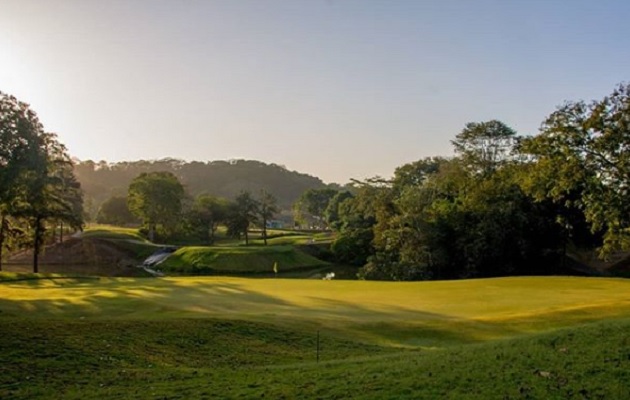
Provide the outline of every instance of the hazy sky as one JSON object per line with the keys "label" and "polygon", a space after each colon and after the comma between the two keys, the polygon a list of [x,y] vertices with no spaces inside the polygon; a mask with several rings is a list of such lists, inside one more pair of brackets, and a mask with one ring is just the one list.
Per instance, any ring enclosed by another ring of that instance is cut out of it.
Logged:
{"label": "hazy sky", "polygon": [[535,134],[543,119],[565,100],[597,99],[612,92],[616,84],[630,79],[630,1],[528,0],[474,1],[404,0],[205,0],[201,1],[113,0],[0,0],[0,90],[31,104],[48,130],[57,133],[72,155],[81,159],[117,161],[171,157],[199,161],[240,158],[273,162],[338,183],[379,175],[389,177],[397,166],[429,155],[451,155],[450,140],[470,121],[499,119],[524,134]]}

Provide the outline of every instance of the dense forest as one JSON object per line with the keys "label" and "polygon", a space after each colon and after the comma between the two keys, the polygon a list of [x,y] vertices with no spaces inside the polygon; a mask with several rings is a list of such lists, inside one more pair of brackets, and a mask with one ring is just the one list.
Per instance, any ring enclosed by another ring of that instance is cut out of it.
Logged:
{"label": "dense forest", "polygon": [[339,188],[339,185],[327,185],[318,178],[305,174],[289,170],[283,166],[250,160],[238,160],[201,162],[195,161],[189,162],[168,158],[159,160],[110,163],[103,161],[97,163],[92,161],[75,161],[74,172],[82,187],[89,216],[94,217],[103,202],[113,196],[126,196],[128,188],[133,179],[143,173],[158,172],[169,172],[176,176],[186,189],[187,193],[193,196],[205,194],[228,199],[233,199],[243,191],[258,193],[261,189],[274,194],[280,207],[288,210],[305,190],[328,187]]}
{"label": "dense forest", "polygon": [[331,249],[339,261],[362,266],[360,276],[366,279],[410,280],[427,279],[451,279],[513,275],[566,273],[574,258],[569,256],[584,249],[597,250],[602,258],[630,248],[630,100],[630,85],[620,85],[611,95],[594,102],[568,102],[561,106],[543,122],[540,133],[535,136],[522,136],[502,122],[496,120],[467,124],[452,142],[456,156],[451,158],[430,157],[399,167],[391,180],[374,179],[357,183],[355,193],[320,191],[303,195],[297,208],[303,213],[311,211],[314,220],[323,220],[338,233]]}

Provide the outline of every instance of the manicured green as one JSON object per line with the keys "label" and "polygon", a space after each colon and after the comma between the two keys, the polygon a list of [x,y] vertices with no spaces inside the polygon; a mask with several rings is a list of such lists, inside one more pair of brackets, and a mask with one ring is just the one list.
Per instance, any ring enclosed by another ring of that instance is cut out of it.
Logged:
{"label": "manicured green", "polygon": [[175,252],[166,260],[157,267],[168,274],[195,275],[230,274],[242,274],[255,273],[273,274],[273,268],[276,264],[278,271],[293,271],[303,269],[309,269],[326,266],[327,263],[302,252],[291,246],[218,246],[214,247],[182,247]]}
{"label": "manicured green", "polygon": [[242,319],[296,326],[322,326],[344,337],[378,344],[405,347],[438,347],[520,336],[603,319],[630,317],[630,280],[599,278],[553,277],[503,278],[459,281],[411,282],[337,281],[277,279],[249,279],[221,277],[171,278],[103,278],[83,281],[49,280],[1,283],[0,288],[0,315],[39,318],[56,317],[74,319],[78,318],[157,319],[189,317]]}
{"label": "manicured green", "polygon": [[[510,278],[412,283],[199,277],[195,278],[103,278],[96,280],[30,275],[28,280],[15,281],[16,275],[0,274],[0,347],[0,398],[85,399],[116,398],[132,399],[249,398],[395,399],[414,398],[497,399],[554,399],[577,398],[625,399],[630,397],[630,281],[621,279],[549,277]],[[320,363],[316,363],[317,331],[320,335]]]}

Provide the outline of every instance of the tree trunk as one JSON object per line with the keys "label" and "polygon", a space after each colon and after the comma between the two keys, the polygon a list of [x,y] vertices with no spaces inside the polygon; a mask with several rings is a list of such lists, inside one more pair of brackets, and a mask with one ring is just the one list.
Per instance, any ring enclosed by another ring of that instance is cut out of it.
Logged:
{"label": "tree trunk", "polygon": [[248,243],[248,228],[245,228],[244,232],[245,238],[245,244],[247,247]]}
{"label": "tree trunk", "polygon": [[267,221],[266,218],[263,218],[262,231],[263,229],[263,237],[264,245],[267,246],[267,230],[266,225]]}
{"label": "tree trunk", "polygon": [[205,241],[206,245],[210,245],[212,241],[212,224],[211,224],[205,228]]}
{"label": "tree trunk", "polygon": [[217,229],[217,226],[214,224],[212,224],[210,228],[210,243],[211,245],[214,244],[215,240],[215,233]]}
{"label": "tree trunk", "polygon": [[149,237],[149,241],[153,242],[154,241],[155,231],[155,224],[151,223],[149,223],[149,233],[148,231]]}
{"label": "tree trunk", "polygon": [[34,236],[34,242],[33,265],[33,272],[38,274],[39,268],[38,261],[38,257],[40,249],[42,233],[41,217],[37,217],[36,220]]}
{"label": "tree trunk", "polygon": [[63,230],[64,226],[63,221],[60,221],[60,225],[59,238],[59,243],[62,243],[63,241]]}
{"label": "tree trunk", "polygon": [[52,233],[50,241],[50,244],[53,244],[57,243],[57,239],[56,237],[57,231],[56,227],[53,226]]}
{"label": "tree trunk", "polygon": [[1,218],[0,225],[0,271],[2,271],[2,263],[3,251],[5,236],[5,230],[6,218],[4,214],[3,214]]}

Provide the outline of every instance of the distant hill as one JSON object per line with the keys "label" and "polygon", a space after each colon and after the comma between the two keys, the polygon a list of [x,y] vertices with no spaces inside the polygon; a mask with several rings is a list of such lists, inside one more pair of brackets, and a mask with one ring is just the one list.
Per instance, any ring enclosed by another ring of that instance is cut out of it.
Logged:
{"label": "distant hill", "polygon": [[85,196],[86,209],[94,213],[103,201],[113,195],[125,195],[129,184],[135,177],[144,172],[167,171],[176,175],[191,195],[195,196],[201,193],[206,193],[225,198],[232,199],[243,190],[247,190],[255,194],[263,188],[274,195],[283,209],[288,209],[306,189],[327,187],[340,188],[337,184],[327,185],[319,178],[287,169],[283,166],[250,160],[238,160],[202,162],[194,161],[189,162],[168,158],[158,160],[109,163],[105,162],[77,161],[75,167],[75,173],[82,186]]}

